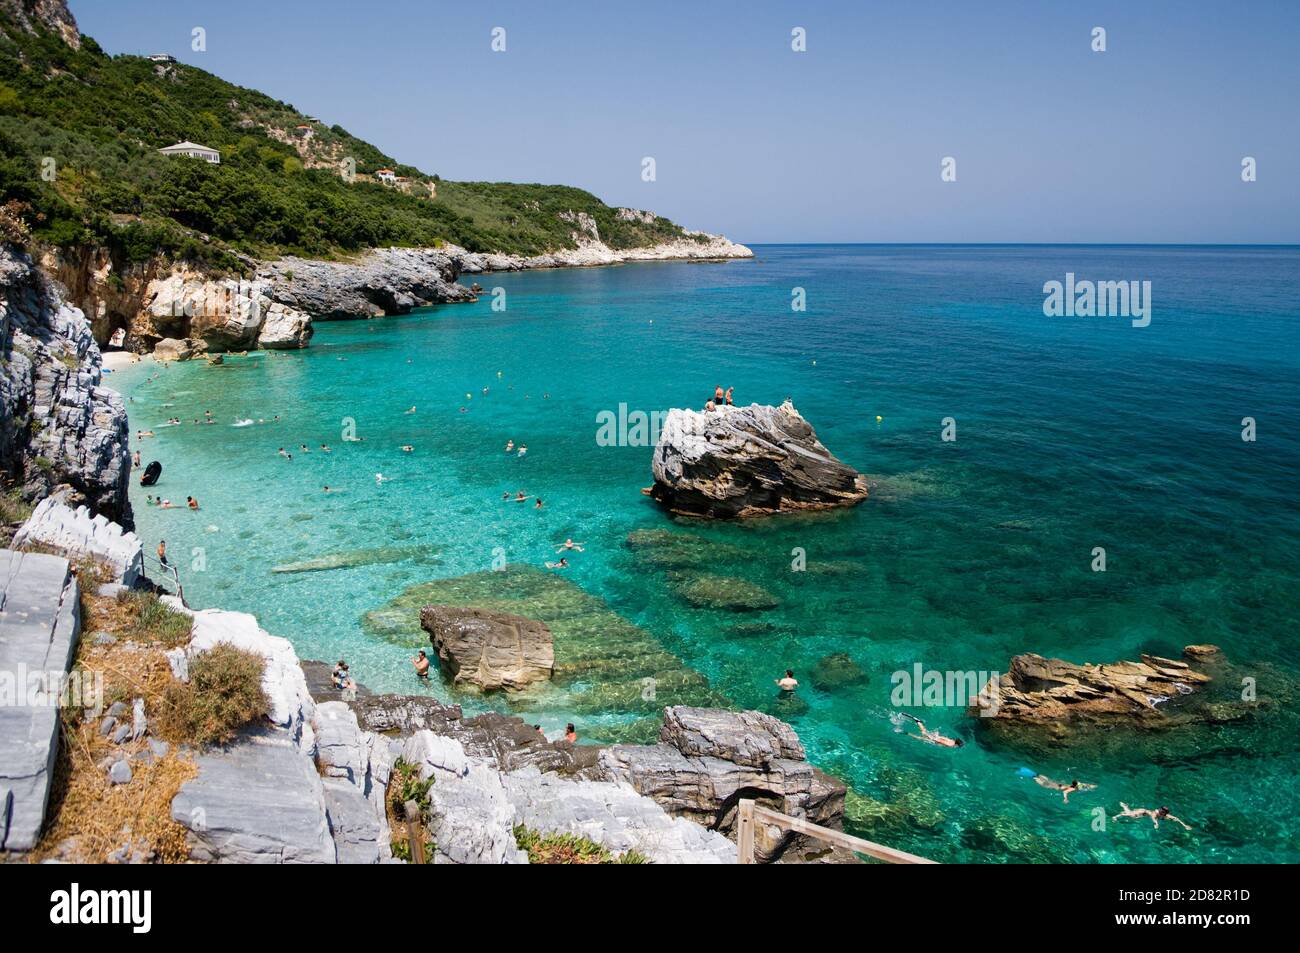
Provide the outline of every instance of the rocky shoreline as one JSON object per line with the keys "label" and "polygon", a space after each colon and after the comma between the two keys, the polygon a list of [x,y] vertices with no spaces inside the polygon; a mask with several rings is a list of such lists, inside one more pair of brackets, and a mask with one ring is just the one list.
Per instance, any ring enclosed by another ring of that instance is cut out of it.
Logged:
{"label": "rocky shoreline", "polygon": [[460,283],[460,276],[539,269],[600,266],[647,261],[720,261],[753,257],[752,251],[721,236],[689,231],[680,239],[643,248],[614,249],[603,242],[591,221],[573,231],[575,247],[534,256],[473,252],[452,244],[431,248],[377,247],[344,262],[290,257],[264,262],[248,260],[249,277],[215,277],[181,263],[154,261],[117,275],[109,258],[90,252],[77,256],[47,251],[40,264],[91,320],[92,331],[102,346],[120,328],[127,349],[156,353],[162,360],[182,360],[211,353],[257,349],[295,349],[309,346],[314,320],[339,320],[401,315],[428,305],[477,301],[479,292]]}
{"label": "rocky shoreline", "polygon": [[[792,727],[761,712],[678,706],[666,707],[657,744],[594,746],[549,740],[519,719],[490,712],[466,719],[459,708],[425,695],[374,695],[360,688],[345,699],[329,682],[328,665],[300,661],[289,641],[268,634],[250,614],[214,609],[193,611],[175,596],[164,596],[166,608],[188,619],[188,638],[165,653],[172,682],[185,684],[208,653],[229,645],[260,660],[264,716],[224,744],[174,750],[153,735],[153,712],[142,697],[83,717],[113,739],[115,754],[87,770],[105,772],[106,784],[129,791],[140,773],[167,756],[182,759],[189,773],[170,801],[170,820],[184,829],[188,860],[217,863],[383,863],[396,861],[389,786],[400,773],[421,778],[427,802],[420,805],[418,823],[429,836],[430,863],[528,863],[518,831],[581,836],[616,856],[630,851],[655,863],[735,863],[736,802],[751,797],[787,814],[837,829],[843,824],[846,787],[810,764]],[[13,571],[7,574],[4,601],[50,607],[35,624],[10,633],[0,646],[5,665],[28,660],[68,671],[82,635],[76,606],[88,578],[69,561],[93,558],[110,567],[114,577],[96,593],[110,600],[145,585],[140,540],[105,520],[47,498],[19,536],[19,544],[40,543],[64,556],[0,550]],[[0,775],[8,803],[0,844],[11,853],[36,847],[55,780],[53,768],[59,740],[57,709],[47,706],[6,708],[1,739],[31,739],[0,750]],[[759,860],[851,862],[853,857],[807,844],[802,836],[764,827],[756,833]],[[128,833],[110,862],[154,861],[150,847]],[[49,848],[64,859],[85,859],[75,838]],[[92,633],[95,645],[114,645],[116,638]]]}

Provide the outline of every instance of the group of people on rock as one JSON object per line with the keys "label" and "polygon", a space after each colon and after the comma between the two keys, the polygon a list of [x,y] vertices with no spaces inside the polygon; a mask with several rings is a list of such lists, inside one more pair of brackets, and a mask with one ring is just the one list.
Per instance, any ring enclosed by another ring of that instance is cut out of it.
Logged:
{"label": "group of people on rock", "polygon": [[712,411],[719,407],[724,405],[729,406],[733,406],[733,394],[734,388],[729,386],[724,390],[721,385],[716,385],[713,397],[706,402],[705,407],[705,411]]}

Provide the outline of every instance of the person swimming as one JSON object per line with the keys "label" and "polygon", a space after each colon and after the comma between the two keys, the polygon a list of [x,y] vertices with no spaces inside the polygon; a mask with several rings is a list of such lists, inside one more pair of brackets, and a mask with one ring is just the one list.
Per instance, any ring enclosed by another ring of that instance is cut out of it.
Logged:
{"label": "person swimming", "polygon": [[393,478],[384,476],[383,474],[377,472],[375,475],[375,480],[377,484],[381,484],[385,482],[391,481]]}
{"label": "person swimming", "polygon": [[400,449],[404,452],[408,452],[408,453],[413,451],[413,446],[408,444],[409,445],[402,445]]}
{"label": "person swimming", "polygon": [[1130,818],[1151,817],[1154,827],[1158,829],[1160,820],[1167,820],[1174,821],[1189,831],[1193,828],[1177,817],[1171,814],[1169,807],[1163,806],[1156,810],[1141,808],[1132,809],[1126,803],[1121,801],[1120,805],[1123,810],[1112,817],[1112,821],[1122,818]]}
{"label": "person swimming", "polygon": [[187,496],[186,500],[188,508],[192,510],[198,510],[200,507],[198,502],[195,498],[191,496]]}
{"label": "person swimming", "polygon": [[413,405],[403,413],[412,414],[416,413],[416,407],[417,406]]}
{"label": "person swimming", "polygon": [[505,447],[505,453],[511,453],[515,447],[514,442],[511,438],[507,443]]}
{"label": "person swimming", "polygon": [[900,713],[916,722],[921,734],[908,733],[909,737],[913,737],[941,747],[958,748],[963,746],[964,742],[960,739],[949,738],[936,731],[927,729],[922,721],[914,716],[907,713]]}
{"label": "person swimming", "polygon": [[1064,804],[1068,804],[1068,799],[1071,793],[1095,789],[1097,785],[1083,783],[1074,778],[1068,786],[1041,774],[1034,775],[1034,781],[1045,788],[1062,792]]}
{"label": "person swimming", "polygon": [[545,567],[549,569],[565,569],[569,567],[569,563],[566,557],[562,557],[558,562],[546,562]]}
{"label": "person swimming", "polygon": [[527,449],[526,445],[521,444],[518,449],[517,454],[520,458],[521,457],[527,454]]}
{"label": "person swimming", "polygon": [[787,669],[783,678],[774,681],[783,693],[789,694],[794,692],[798,688],[799,682],[794,676],[793,670]]}
{"label": "person swimming", "polygon": [[565,550],[583,552],[585,543],[575,542],[570,538],[566,538],[564,543],[556,547],[557,553]]}
{"label": "person swimming", "polygon": [[544,504],[542,498],[538,497],[537,496],[534,509],[542,509]]}
{"label": "person swimming", "polygon": [[530,498],[520,489],[514,499],[515,502],[523,502]]}

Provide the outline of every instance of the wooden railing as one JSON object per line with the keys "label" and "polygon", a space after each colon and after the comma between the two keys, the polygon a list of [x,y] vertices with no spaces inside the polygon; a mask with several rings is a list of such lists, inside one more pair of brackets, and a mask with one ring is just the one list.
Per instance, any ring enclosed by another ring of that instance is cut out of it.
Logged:
{"label": "wooden railing", "polygon": [[808,821],[780,813],[761,806],[751,799],[741,799],[738,804],[737,830],[738,864],[755,864],[755,824],[768,824],[816,839],[834,846],[890,863],[905,864],[934,864],[934,861],[814,824]]}

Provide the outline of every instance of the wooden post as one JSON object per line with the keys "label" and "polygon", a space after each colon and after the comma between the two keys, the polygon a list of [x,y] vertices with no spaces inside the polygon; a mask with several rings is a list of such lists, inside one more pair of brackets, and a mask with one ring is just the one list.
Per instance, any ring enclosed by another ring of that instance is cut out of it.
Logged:
{"label": "wooden post", "polygon": [[410,849],[412,863],[422,865],[426,863],[424,852],[423,834],[419,806],[414,800],[407,800],[404,805],[408,842]]}
{"label": "wooden post", "polygon": [[738,864],[754,864],[755,819],[754,814],[755,802],[751,799],[741,799],[738,803],[737,832]]}

